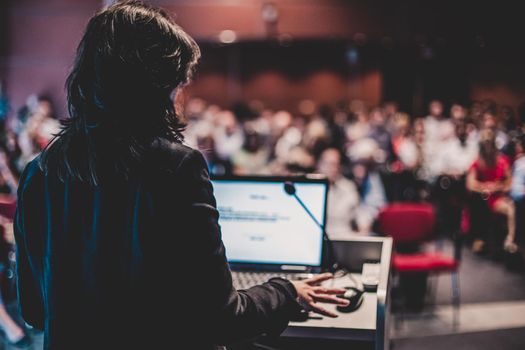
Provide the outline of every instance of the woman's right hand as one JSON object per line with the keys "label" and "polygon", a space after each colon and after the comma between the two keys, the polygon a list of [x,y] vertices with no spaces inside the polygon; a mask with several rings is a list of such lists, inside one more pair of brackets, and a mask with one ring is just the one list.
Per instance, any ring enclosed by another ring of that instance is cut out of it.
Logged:
{"label": "woman's right hand", "polygon": [[348,300],[337,297],[337,295],[341,295],[345,293],[346,289],[336,288],[328,288],[320,286],[321,283],[334,277],[331,273],[324,273],[308,279],[299,281],[291,281],[297,292],[297,300],[299,303],[305,310],[314,312],[329,317],[337,317],[337,314],[322,307],[319,303],[326,303],[335,304],[339,306],[346,306],[350,303]]}

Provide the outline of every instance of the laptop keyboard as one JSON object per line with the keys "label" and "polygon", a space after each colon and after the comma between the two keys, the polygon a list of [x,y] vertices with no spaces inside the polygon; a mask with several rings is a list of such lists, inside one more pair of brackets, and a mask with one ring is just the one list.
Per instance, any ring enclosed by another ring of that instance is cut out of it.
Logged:
{"label": "laptop keyboard", "polygon": [[262,284],[272,278],[279,277],[290,280],[300,280],[313,277],[313,274],[303,273],[283,273],[261,272],[246,272],[232,271],[233,284],[236,289],[247,289],[256,285]]}

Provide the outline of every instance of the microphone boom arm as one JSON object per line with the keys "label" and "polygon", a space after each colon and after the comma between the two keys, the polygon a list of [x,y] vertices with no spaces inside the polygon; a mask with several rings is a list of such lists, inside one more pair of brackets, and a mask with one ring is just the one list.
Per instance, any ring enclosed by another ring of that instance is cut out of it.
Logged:
{"label": "microphone boom arm", "polygon": [[296,193],[294,193],[291,195],[295,198],[305,211],[316,224],[318,226],[322,229],[324,235],[326,234],[324,226],[320,223],[319,222],[308,208]]}

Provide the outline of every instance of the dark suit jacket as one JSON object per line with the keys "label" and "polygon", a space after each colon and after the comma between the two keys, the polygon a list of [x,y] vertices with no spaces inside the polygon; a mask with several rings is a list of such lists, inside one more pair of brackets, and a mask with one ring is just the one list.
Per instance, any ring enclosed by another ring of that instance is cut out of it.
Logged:
{"label": "dark suit jacket", "polygon": [[113,349],[209,349],[218,344],[227,344],[263,333],[278,334],[285,328],[291,315],[297,311],[296,292],[290,282],[278,278],[245,291],[236,291],[233,287],[218,223],[218,213],[204,158],[199,152],[178,144],[157,140],[143,158],[142,164],[126,178],[107,171],[97,187],[69,178],[61,181],[51,167],[45,175],[36,160],[28,165],[20,180],[15,228],[17,244],[18,285],[21,308],[25,321],[45,331],[45,349],[54,350]]}

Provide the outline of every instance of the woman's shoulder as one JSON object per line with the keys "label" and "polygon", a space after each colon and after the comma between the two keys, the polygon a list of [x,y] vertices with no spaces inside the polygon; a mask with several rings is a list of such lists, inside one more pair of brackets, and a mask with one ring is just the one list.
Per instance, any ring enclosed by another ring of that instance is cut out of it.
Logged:
{"label": "woman's shoulder", "polygon": [[183,158],[194,152],[196,150],[186,145],[181,142],[176,142],[163,138],[157,138],[151,143],[151,148],[154,153],[169,155],[175,158]]}
{"label": "woman's shoulder", "polygon": [[27,190],[28,187],[37,180],[42,177],[43,173],[41,165],[41,154],[28,163],[25,167],[19,179],[18,194],[22,193]]}
{"label": "woman's shoulder", "polygon": [[161,138],[155,140],[152,144],[150,155],[151,155],[150,160],[160,165],[160,168],[168,169],[172,171],[180,168],[183,163],[193,160],[201,161],[203,158],[201,152],[193,148],[178,142],[174,142]]}

